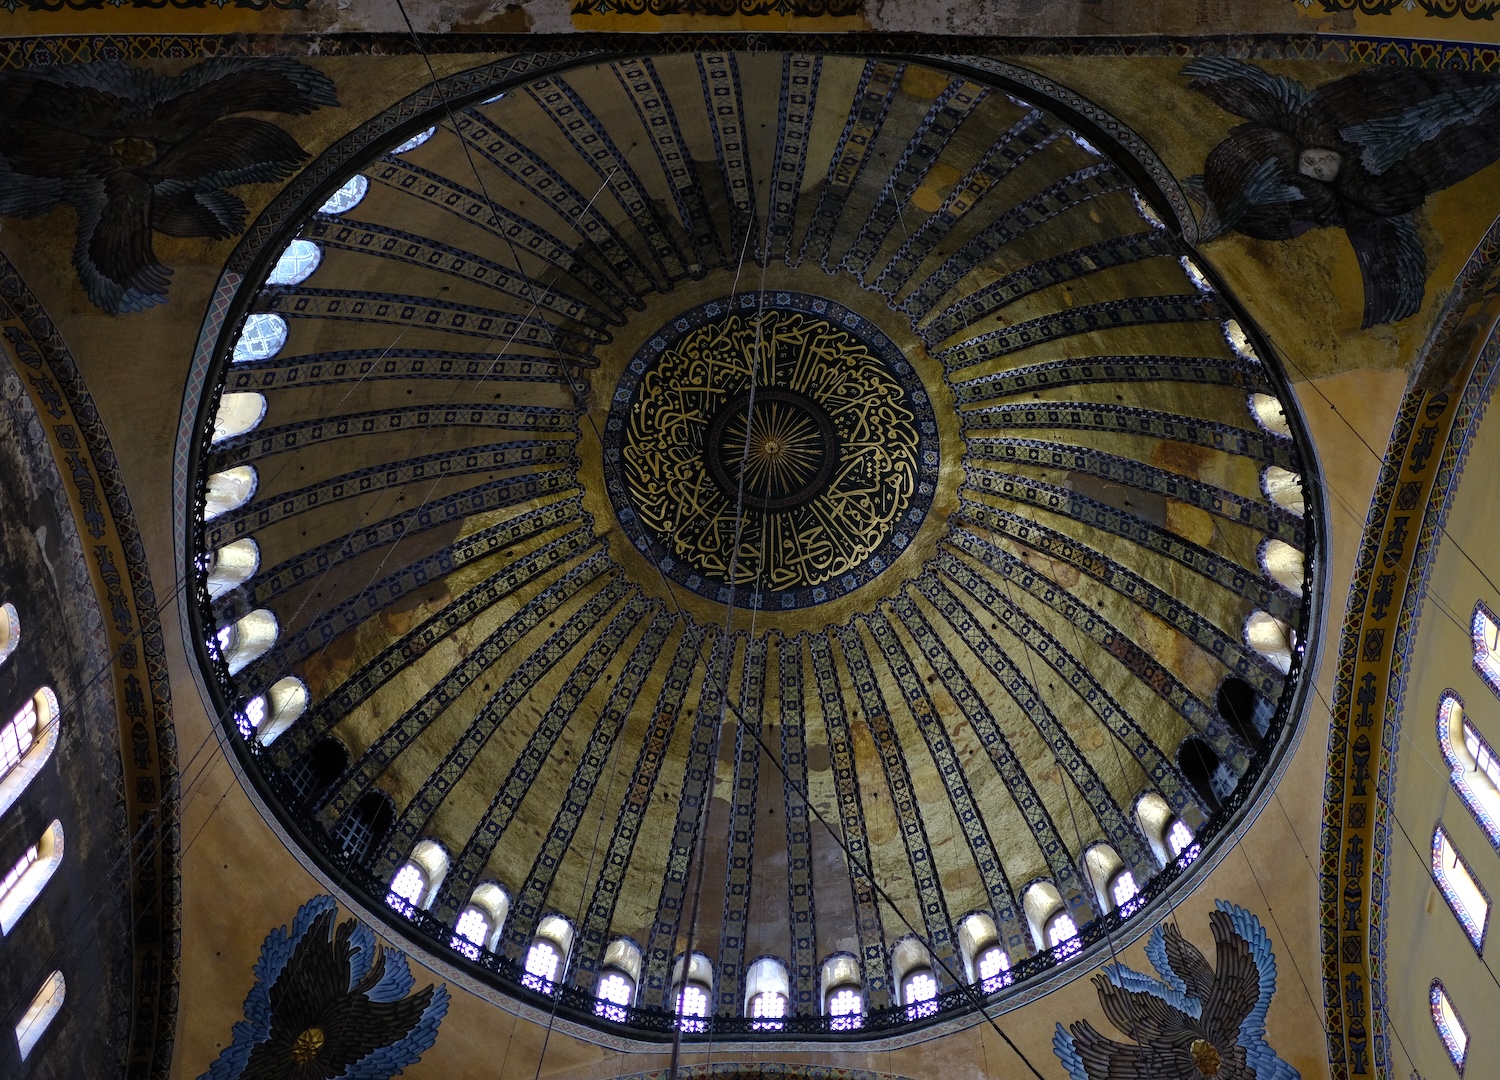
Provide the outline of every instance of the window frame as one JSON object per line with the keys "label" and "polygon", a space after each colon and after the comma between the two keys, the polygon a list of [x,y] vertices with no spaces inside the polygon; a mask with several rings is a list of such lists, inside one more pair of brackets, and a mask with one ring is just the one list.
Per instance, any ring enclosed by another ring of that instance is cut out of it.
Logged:
{"label": "window frame", "polygon": [[[1463,1075],[1470,1039],[1468,1031],[1455,1004],[1440,980],[1435,978],[1429,986],[1429,1004],[1434,1026],[1450,1060],[1461,1077]],[[1463,1043],[1455,1049],[1455,1041],[1442,1011],[1442,1003],[1446,1005],[1457,1025],[1458,1033]]]}
{"label": "window frame", "polygon": [[1484,796],[1469,779],[1470,774],[1479,772],[1478,768],[1470,769],[1464,762],[1451,736],[1454,725],[1453,708],[1458,710],[1458,726],[1472,731],[1478,743],[1495,759],[1495,751],[1472,724],[1466,720],[1466,707],[1461,697],[1450,688],[1440,693],[1436,719],[1437,734],[1441,752],[1450,769],[1449,782],[1465,807],[1478,824],[1496,851],[1500,853],[1500,786],[1495,786],[1486,773],[1484,781],[1496,789],[1494,807],[1486,806]]}
{"label": "window frame", "polygon": [[[1431,871],[1434,882],[1478,955],[1483,956],[1483,947],[1486,936],[1489,916],[1493,908],[1493,903],[1487,891],[1480,882],[1471,865],[1458,848],[1446,827],[1440,819],[1434,829],[1431,852]],[[1475,890],[1483,899],[1486,906],[1483,914],[1478,923],[1463,905],[1454,888],[1448,884],[1444,870],[1440,865],[1440,840],[1446,843],[1447,850],[1463,868]]]}

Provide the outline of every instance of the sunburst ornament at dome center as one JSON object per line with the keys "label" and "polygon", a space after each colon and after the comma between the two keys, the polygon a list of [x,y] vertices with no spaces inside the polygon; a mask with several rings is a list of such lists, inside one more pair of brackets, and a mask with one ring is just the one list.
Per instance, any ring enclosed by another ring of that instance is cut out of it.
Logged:
{"label": "sunburst ornament at dome center", "polygon": [[780,609],[808,606],[843,595],[879,574],[910,544],[932,501],[938,464],[937,432],[927,394],[900,349],[869,321],[829,300],[797,292],[742,295],[702,305],[678,317],[641,349],[628,367],[615,394],[604,441],[610,496],[622,526],[640,551],[674,581],[711,600]]}

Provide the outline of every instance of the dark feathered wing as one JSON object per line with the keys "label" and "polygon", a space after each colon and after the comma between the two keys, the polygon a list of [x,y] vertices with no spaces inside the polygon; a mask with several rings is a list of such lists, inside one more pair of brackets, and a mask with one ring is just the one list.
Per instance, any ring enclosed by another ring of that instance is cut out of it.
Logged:
{"label": "dark feathered wing", "polygon": [[1232,1046],[1239,1042],[1241,1024],[1256,1006],[1260,992],[1260,968],[1247,942],[1234,929],[1227,914],[1217,910],[1209,914],[1210,925],[1216,944],[1216,968],[1211,992],[1203,998],[1203,1010],[1199,1021],[1212,1042],[1220,1046]]}
{"label": "dark feathered wing", "polygon": [[70,179],[64,186],[64,196],[76,209],[79,217],[73,259],[74,267],[91,301],[109,313],[137,311],[165,301],[172,271],[157,261],[152,244],[151,225],[153,197],[149,184],[132,174],[117,170],[102,176],[85,175]]}
{"label": "dark feathered wing", "polygon": [[1295,80],[1269,73],[1254,65],[1225,57],[1200,57],[1182,68],[1182,74],[1190,77],[1189,87],[1205,95],[1225,110],[1243,118],[1283,129],[1289,128],[1313,95]]}
{"label": "dark feathered wing", "polygon": [[1214,986],[1214,972],[1199,949],[1183,937],[1175,923],[1168,923],[1163,926],[1163,939],[1167,961],[1173,973],[1182,981],[1185,994],[1201,1002],[1206,1001]]}
{"label": "dark feathered wing", "polygon": [[1346,230],[1358,260],[1364,284],[1365,304],[1362,327],[1397,321],[1415,314],[1421,307],[1425,288],[1426,266],[1425,253],[1413,216],[1406,214],[1400,216],[1347,223]]}

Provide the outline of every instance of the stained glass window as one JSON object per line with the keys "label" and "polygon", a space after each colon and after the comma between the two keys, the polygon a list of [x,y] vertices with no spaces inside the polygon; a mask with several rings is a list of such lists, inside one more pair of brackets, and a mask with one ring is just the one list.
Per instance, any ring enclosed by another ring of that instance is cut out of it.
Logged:
{"label": "stained glass window", "polygon": [[357,174],[347,181],[321,206],[319,212],[324,214],[335,215],[344,213],[356,206],[366,195],[368,188],[368,180],[365,176]]}
{"label": "stained glass window", "polygon": [[1048,920],[1045,930],[1045,937],[1048,947],[1053,949],[1058,959],[1073,955],[1079,951],[1081,947],[1075,922],[1066,911],[1058,911]]}
{"label": "stained glass window", "polygon": [[634,982],[621,971],[607,969],[600,979],[596,994],[597,1002],[595,1008],[596,1015],[617,1022],[624,1022],[628,1016],[628,1009],[634,998]]}
{"label": "stained glass window", "polygon": [[845,986],[831,990],[827,1000],[827,1013],[831,1018],[830,1029],[834,1031],[861,1029],[863,1022],[863,1001],[861,992],[857,987]]}
{"label": "stained glass window", "polygon": [[[1139,891],[1130,870],[1123,870],[1115,875],[1110,886],[1110,893],[1116,909],[1124,909],[1136,897]],[[1129,910],[1121,910],[1122,915],[1129,914]]]}
{"label": "stained glass window", "polygon": [[281,316],[273,313],[259,312],[247,316],[233,351],[232,363],[244,363],[258,361],[274,356],[284,346],[288,332],[288,325]]}
{"label": "stained glass window", "polygon": [[994,993],[1013,981],[1009,971],[1009,960],[1005,951],[999,945],[990,947],[980,954],[976,965],[982,991],[987,994]]}
{"label": "stained glass window", "polygon": [[705,989],[694,983],[687,983],[678,994],[677,1010],[681,1018],[682,1031],[699,1032],[706,1030],[706,1020],[700,1019],[708,1016],[709,996]]}
{"label": "stained glass window", "polygon": [[1181,854],[1193,843],[1193,832],[1180,818],[1173,820],[1166,837],[1169,850],[1174,858]]}
{"label": "stained glass window", "polygon": [[554,943],[544,938],[537,938],[528,951],[524,967],[523,984],[531,989],[546,993],[553,991],[561,957],[558,949]]}
{"label": "stained glass window", "polygon": [[284,249],[267,279],[267,283],[273,285],[293,285],[301,283],[316,270],[321,260],[322,254],[318,245],[308,240],[299,238],[293,241]]}
{"label": "stained glass window", "polygon": [[401,867],[393,879],[386,899],[388,906],[409,916],[419,907],[421,898],[427,887],[426,879],[421,869],[409,861]]}
{"label": "stained glass window", "polygon": [[414,149],[429,140],[435,133],[437,127],[433,126],[407,140],[389,151],[389,155],[398,155]]}

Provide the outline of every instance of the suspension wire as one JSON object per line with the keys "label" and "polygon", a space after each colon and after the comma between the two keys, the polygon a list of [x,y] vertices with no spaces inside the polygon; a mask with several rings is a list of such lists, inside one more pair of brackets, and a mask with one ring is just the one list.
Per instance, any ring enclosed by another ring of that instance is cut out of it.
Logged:
{"label": "suspension wire", "polygon": [[[734,643],[732,626],[745,518],[744,489],[750,455],[757,383],[756,368],[761,359],[766,264],[762,264],[761,288],[758,294],[754,344],[750,362],[746,423],[736,492],[735,529],[728,575],[729,591],[722,636],[714,645],[713,652],[721,657],[719,683],[719,710],[706,767],[706,784],[695,824],[696,840],[688,855],[695,878],[682,970],[681,987],[669,986],[672,1009],[679,1015],[674,1027],[668,1078],[678,1080],[686,993],[691,973],[706,863],[707,832],[728,705],[730,671],[733,663]],[[749,216],[730,295],[736,295],[755,221],[753,213]],[[715,673],[709,672],[705,679],[705,688]],[[709,1055],[711,1061],[713,1038],[710,1034]]]}

